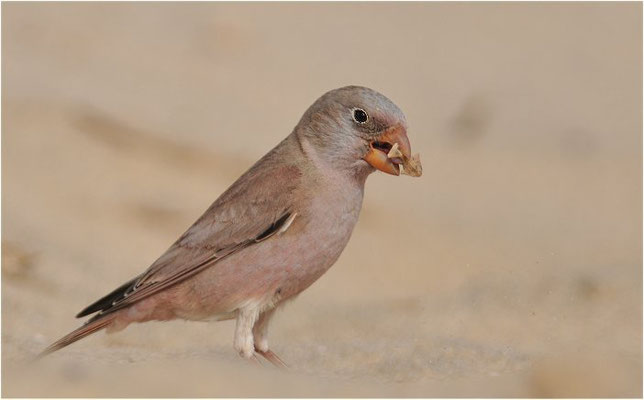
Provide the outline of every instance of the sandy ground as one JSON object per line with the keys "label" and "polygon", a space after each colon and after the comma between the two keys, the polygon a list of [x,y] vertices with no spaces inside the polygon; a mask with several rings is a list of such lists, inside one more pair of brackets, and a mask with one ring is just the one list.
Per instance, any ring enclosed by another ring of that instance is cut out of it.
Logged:
{"label": "sandy ground", "polygon": [[[2,396],[183,396],[642,396],[642,101],[641,3],[549,4],[204,4],[164,4],[2,3]],[[369,179],[361,219],[347,248],[333,269],[277,316],[271,330],[271,346],[293,367],[288,371],[249,365],[232,350],[232,323],[144,323],[114,335],[97,334],[33,365],[24,361],[81,322],[72,317],[80,309],[147,267],[233,180],[290,131],[306,108],[324,91],[348,84],[367,85],[387,94],[407,113],[413,149],[422,155],[426,175],[419,179],[376,174]]]}

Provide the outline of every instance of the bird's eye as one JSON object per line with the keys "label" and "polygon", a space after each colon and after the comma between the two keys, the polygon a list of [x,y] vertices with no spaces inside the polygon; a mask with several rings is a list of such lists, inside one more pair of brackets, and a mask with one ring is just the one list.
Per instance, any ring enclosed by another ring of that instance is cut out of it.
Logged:
{"label": "bird's eye", "polygon": [[364,110],[359,108],[355,108],[352,113],[354,121],[360,124],[363,124],[367,122],[369,117],[368,116],[368,115]]}

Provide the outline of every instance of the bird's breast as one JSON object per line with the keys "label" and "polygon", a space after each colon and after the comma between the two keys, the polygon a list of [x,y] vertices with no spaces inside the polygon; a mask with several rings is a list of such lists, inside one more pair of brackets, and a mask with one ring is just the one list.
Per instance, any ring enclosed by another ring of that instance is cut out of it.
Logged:
{"label": "bird's breast", "polygon": [[287,254],[288,263],[283,266],[286,270],[283,296],[295,295],[309,286],[333,265],[343,251],[349,240],[358,219],[362,203],[363,193],[362,187],[354,187],[350,185],[328,185],[314,190],[309,203],[304,212],[294,220],[292,228],[287,232],[289,247],[282,250]]}
{"label": "bird's breast", "polygon": [[230,256],[200,274],[200,279],[189,280],[181,290],[184,295],[193,293],[196,310],[181,311],[186,315],[193,319],[230,312],[251,301],[257,303],[264,309],[270,308],[306,289],[335,263],[348,242],[359,215],[362,202],[362,188],[345,185],[322,184],[306,191],[311,195],[293,211],[297,214],[286,230]]}

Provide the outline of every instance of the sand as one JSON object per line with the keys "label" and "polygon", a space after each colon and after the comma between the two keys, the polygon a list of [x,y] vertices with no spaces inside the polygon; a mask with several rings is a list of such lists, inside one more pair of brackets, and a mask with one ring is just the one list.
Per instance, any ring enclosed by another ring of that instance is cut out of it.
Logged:
{"label": "sand", "polygon": [[[2,393],[6,397],[38,397],[395,396],[609,396],[642,397],[642,80],[641,3],[512,4],[402,4],[6,3],[2,4]],[[232,348],[233,323],[146,323],[114,335],[96,334],[34,365],[24,361],[82,322],[72,318],[80,309],[145,269],[251,164],[289,133],[305,109],[324,91],[349,84],[369,85],[393,99],[407,114],[412,151],[421,154],[425,174],[419,179],[376,174],[368,179],[363,211],[351,241],[335,267],[275,317],[270,336],[272,348],[292,366],[286,371],[252,365],[239,358]]]}

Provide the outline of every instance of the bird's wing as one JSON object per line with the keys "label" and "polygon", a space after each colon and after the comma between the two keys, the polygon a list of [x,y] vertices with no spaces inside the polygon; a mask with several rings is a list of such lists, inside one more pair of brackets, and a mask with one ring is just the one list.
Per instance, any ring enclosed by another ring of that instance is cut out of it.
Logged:
{"label": "bird's wing", "polygon": [[86,308],[76,316],[81,317],[99,311],[96,317],[124,308],[186,279],[214,265],[220,260],[246,247],[270,238],[276,233],[287,228],[294,219],[297,212],[294,208],[294,193],[299,186],[301,171],[297,166],[284,164],[272,159],[270,152],[239,179],[213,203],[205,213],[158,259],[142,274]]}

